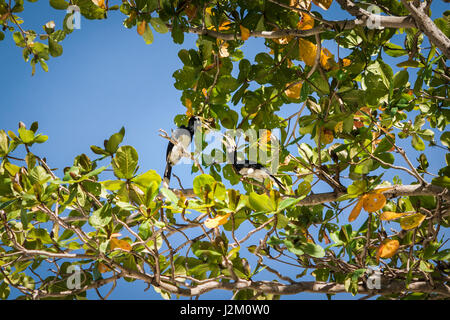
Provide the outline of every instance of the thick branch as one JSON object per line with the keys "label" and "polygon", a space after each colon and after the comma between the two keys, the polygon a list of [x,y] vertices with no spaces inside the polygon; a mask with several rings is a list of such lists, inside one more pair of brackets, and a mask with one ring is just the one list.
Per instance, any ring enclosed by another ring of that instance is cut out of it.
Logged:
{"label": "thick branch", "polygon": [[410,11],[411,15],[414,19],[418,28],[429,38],[430,42],[438,47],[447,58],[450,58],[450,39],[438,28],[427,14],[423,11],[424,7],[422,4],[418,9],[413,3],[406,0],[402,0],[402,4]]}
{"label": "thick branch", "polygon": [[[438,186],[432,185],[425,186],[417,185],[395,185],[392,190],[390,190],[383,192],[387,197],[414,196],[435,196],[442,195],[443,198],[450,201],[450,194],[447,189]],[[312,194],[308,196],[297,204],[299,206],[312,206],[324,203],[333,202],[337,200],[341,196],[345,195],[345,192],[327,192],[329,193]],[[174,191],[183,193],[184,197],[197,197],[192,189],[186,189],[184,190],[174,190]]]}

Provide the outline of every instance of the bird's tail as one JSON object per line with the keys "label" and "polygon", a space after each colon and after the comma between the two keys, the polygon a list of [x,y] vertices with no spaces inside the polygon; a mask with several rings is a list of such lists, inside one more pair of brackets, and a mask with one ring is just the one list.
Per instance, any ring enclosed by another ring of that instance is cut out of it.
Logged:
{"label": "bird's tail", "polygon": [[168,163],[167,162],[164,174],[163,182],[163,186],[166,188],[169,188],[170,180],[171,176],[172,166]]}
{"label": "bird's tail", "polygon": [[285,191],[286,193],[287,191],[287,189],[286,188],[279,179],[272,175],[270,175],[271,180],[277,184],[279,188]]}

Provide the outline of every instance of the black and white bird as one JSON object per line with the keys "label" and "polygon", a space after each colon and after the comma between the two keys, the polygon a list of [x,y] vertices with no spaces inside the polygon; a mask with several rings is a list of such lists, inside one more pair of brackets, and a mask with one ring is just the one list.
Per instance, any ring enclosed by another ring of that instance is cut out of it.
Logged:
{"label": "black and white bird", "polygon": [[170,141],[167,147],[166,158],[166,166],[164,174],[163,184],[165,188],[168,188],[170,182],[172,167],[178,163],[185,154],[192,140],[195,131],[197,127],[201,126],[201,119],[196,116],[192,116],[189,120],[187,127],[183,125],[173,131],[171,138],[177,143],[175,144]]}
{"label": "black and white bird", "polygon": [[247,178],[252,178],[262,183],[263,183],[266,178],[268,178],[276,184],[281,190],[287,191],[285,187],[279,179],[272,175],[270,171],[260,163],[251,162],[246,159],[243,161],[237,161],[237,152],[235,148],[232,152],[232,161],[233,161],[232,165],[237,174]]}

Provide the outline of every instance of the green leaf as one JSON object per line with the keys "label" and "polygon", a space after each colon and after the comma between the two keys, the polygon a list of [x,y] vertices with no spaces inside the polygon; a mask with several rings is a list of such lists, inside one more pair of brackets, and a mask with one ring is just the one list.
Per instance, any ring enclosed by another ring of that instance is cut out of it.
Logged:
{"label": "green leaf", "polygon": [[0,130],[0,156],[3,156],[7,154],[8,153],[9,145],[8,137],[5,131],[4,130]]}
{"label": "green leaf", "polygon": [[112,154],[116,152],[120,143],[122,142],[125,134],[125,129],[126,128],[122,127],[119,132],[116,133],[111,136],[108,140],[105,147],[106,151],[107,151]]}
{"label": "green leaf", "polygon": [[63,10],[67,9],[69,5],[70,4],[63,0],[50,0],[50,4],[54,9]]}
{"label": "green leaf", "polygon": [[99,209],[93,212],[88,221],[91,226],[95,228],[98,228],[106,226],[112,219],[111,209],[111,205],[109,204],[105,204]]}
{"label": "green leaf", "polygon": [[325,256],[325,250],[319,245],[312,243],[308,243],[310,242],[304,244],[303,243],[301,247],[304,252],[304,253],[316,258],[321,258]]}
{"label": "green leaf", "polygon": [[441,143],[447,147],[450,147],[450,131],[447,131],[443,133],[442,134],[440,138]]}
{"label": "green leaf", "polygon": [[440,176],[442,177],[433,178],[431,184],[441,186],[445,188],[450,188],[450,177],[446,176]]}
{"label": "green leaf", "polygon": [[158,17],[152,17],[150,20],[150,22],[152,26],[158,33],[162,33],[163,34],[168,32],[169,31],[166,25],[163,20]]}
{"label": "green leaf", "polygon": [[142,34],[144,40],[147,45],[151,44],[154,40],[153,32],[152,32],[151,28],[147,25],[143,34],[143,36]]}
{"label": "green leaf", "polygon": [[416,134],[415,133],[412,137],[411,143],[414,148],[419,151],[424,151],[425,149],[425,145],[422,139]]}
{"label": "green leaf", "polygon": [[26,130],[28,129],[21,127],[23,128],[19,128],[18,131],[20,137],[25,144],[33,142],[34,138],[34,132],[30,130]]}
{"label": "green leaf", "polygon": [[63,52],[63,47],[54,40],[51,38],[49,38],[48,41],[49,51],[51,56],[56,57],[61,56]]}
{"label": "green leaf", "polygon": [[257,212],[272,212],[276,210],[276,208],[274,207],[272,202],[267,195],[263,194],[260,195],[254,192],[251,192],[248,199],[250,207]]}
{"label": "green leaf", "polygon": [[205,195],[206,192],[210,193],[213,189],[213,186],[216,181],[215,180],[211,175],[206,174],[202,174],[194,178],[193,185],[194,193],[198,196],[203,199]]}
{"label": "green leaf", "polygon": [[409,78],[409,75],[407,70],[402,70],[395,74],[393,81],[393,87],[396,88],[404,87],[407,83]]}
{"label": "green leaf", "polygon": [[170,202],[176,206],[179,200],[179,199],[175,193],[171,190],[163,187],[163,188],[160,189],[161,193],[163,194],[165,198],[170,200]]}
{"label": "green leaf", "polygon": [[115,156],[112,161],[112,164],[115,176],[120,179],[131,179],[133,176],[138,164],[138,155],[135,149],[131,146],[121,146],[117,151]]}
{"label": "green leaf", "polygon": [[132,181],[141,186],[145,188],[148,188],[153,181],[157,183],[158,185],[160,184],[162,180],[159,174],[154,170],[151,170],[139,175],[132,179]]}
{"label": "green leaf", "polygon": [[48,140],[48,136],[46,135],[39,134],[36,136],[35,137],[33,142],[36,143],[43,143]]}

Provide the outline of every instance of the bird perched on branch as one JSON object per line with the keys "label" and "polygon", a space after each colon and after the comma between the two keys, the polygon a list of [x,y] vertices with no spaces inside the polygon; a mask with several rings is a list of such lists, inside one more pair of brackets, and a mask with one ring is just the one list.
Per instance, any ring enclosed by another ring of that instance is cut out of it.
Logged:
{"label": "bird perched on branch", "polygon": [[[196,116],[192,116],[189,120],[187,127],[183,125],[173,131],[170,142],[167,147],[166,158],[166,166],[164,174],[163,183],[164,187],[168,188],[170,182],[172,167],[178,163],[183,156],[186,156],[187,149],[191,142],[195,131],[198,126],[201,126],[201,119]],[[175,144],[171,141],[177,142]]]}
{"label": "bird perched on branch", "polygon": [[238,162],[237,157],[237,152],[235,147],[232,152],[233,158],[232,156],[232,161],[233,161],[232,165],[237,174],[247,178],[252,178],[262,183],[263,183],[266,178],[268,178],[275,183],[278,187],[286,192],[287,191],[285,187],[280,180],[273,175],[271,173],[268,169],[261,164],[253,162],[253,163],[246,159]]}

